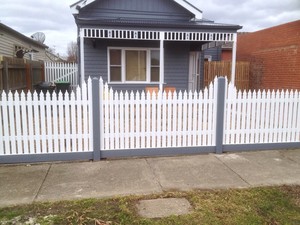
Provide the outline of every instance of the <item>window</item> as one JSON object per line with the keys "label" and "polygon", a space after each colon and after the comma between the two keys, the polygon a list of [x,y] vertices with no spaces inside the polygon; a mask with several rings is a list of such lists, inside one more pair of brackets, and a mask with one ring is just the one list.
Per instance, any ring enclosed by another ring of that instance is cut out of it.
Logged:
{"label": "window", "polygon": [[115,48],[111,47],[113,48],[108,48],[108,55],[109,63],[108,61],[109,73],[109,82],[126,83],[142,83],[159,82],[160,61],[160,57],[159,50],[155,49],[135,48]]}
{"label": "window", "polygon": [[114,82],[119,81],[121,81],[121,52],[120,50],[116,50],[112,49],[110,52],[110,81]]}
{"label": "window", "polygon": [[159,50],[152,50],[151,53],[151,82],[159,82],[160,69],[159,64],[160,66],[160,54]]}

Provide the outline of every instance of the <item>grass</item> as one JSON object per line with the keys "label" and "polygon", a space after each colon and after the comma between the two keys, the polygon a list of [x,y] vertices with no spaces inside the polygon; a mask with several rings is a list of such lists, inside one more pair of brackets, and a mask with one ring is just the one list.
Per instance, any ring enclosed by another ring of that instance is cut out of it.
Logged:
{"label": "grass", "polygon": [[[281,187],[265,187],[246,189],[218,190],[203,190],[187,192],[167,192],[159,195],[119,197],[106,199],[89,199],[73,201],[65,201],[50,203],[37,203],[0,209],[0,224],[38,224],[44,225],[49,224],[57,224],[64,225],[72,224],[119,225],[124,224],[133,225],[137,224],[146,225],[171,225],[182,224],[187,225],[214,224],[264,224],[268,225],[291,224],[300,224],[300,186],[283,186]],[[136,206],[137,202],[142,199],[169,198],[172,197],[183,197],[189,200],[193,208],[190,214],[181,216],[171,216],[166,218],[148,219],[140,217],[137,213]]]}

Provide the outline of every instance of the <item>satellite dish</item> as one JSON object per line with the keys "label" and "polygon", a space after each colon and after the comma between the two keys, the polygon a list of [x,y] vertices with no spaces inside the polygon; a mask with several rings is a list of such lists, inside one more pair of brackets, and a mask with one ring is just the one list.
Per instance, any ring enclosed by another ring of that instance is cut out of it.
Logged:
{"label": "satellite dish", "polygon": [[31,38],[35,40],[36,41],[41,42],[39,43],[44,43],[46,38],[45,34],[41,32],[38,32],[34,33],[32,36],[31,34]]}

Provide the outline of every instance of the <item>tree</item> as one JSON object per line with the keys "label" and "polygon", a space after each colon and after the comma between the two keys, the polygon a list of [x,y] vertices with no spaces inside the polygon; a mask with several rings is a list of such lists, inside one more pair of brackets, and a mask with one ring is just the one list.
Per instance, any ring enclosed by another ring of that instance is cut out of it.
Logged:
{"label": "tree", "polygon": [[71,42],[68,44],[67,51],[67,61],[70,62],[77,62],[78,48],[77,43],[75,42]]}

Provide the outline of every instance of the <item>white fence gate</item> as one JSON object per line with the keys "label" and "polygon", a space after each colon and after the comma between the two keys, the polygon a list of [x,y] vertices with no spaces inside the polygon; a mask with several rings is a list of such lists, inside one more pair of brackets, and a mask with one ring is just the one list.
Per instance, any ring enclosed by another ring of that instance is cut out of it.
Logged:
{"label": "white fence gate", "polygon": [[45,81],[52,82],[56,82],[63,81],[70,82],[70,84],[72,88],[77,87],[78,83],[78,65],[75,63],[65,63],[49,62],[45,62],[45,67],[44,65],[45,71]]}
{"label": "white fence gate", "polygon": [[287,148],[300,148],[300,93],[296,91],[275,91],[239,92],[231,85],[225,85],[225,78],[220,78],[201,92],[147,93],[143,92],[122,92],[114,91],[97,79],[88,80],[88,84],[83,84],[70,94],[56,94],[18,93],[12,94],[3,92],[0,96],[0,163],[87,159],[97,160],[107,157],[145,156],[181,154],[196,154],[202,152],[214,152]]}

